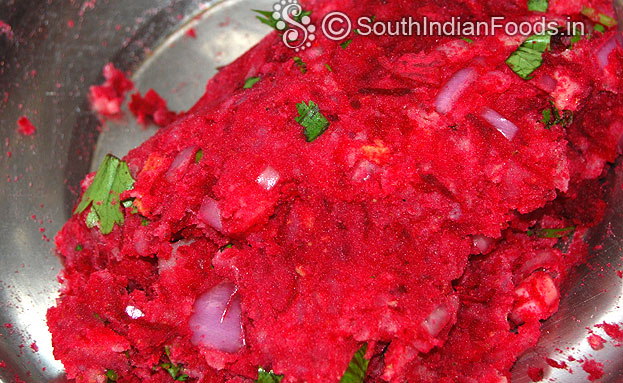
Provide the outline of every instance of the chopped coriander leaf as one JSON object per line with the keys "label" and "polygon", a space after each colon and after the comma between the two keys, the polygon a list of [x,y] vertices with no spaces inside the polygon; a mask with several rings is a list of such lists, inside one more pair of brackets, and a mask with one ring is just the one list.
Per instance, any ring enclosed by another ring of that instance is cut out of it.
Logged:
{"label": "chopped coriander leaf", "polygon": [[[280,29],[278,23],[280,20],[275,19],[273,16],[274,11],[251,10],[260,15],[255,17],[261,22],[275,29],[280,31],[288,28],[285,22],[281,25],[285,26]],[[299,22],[305,16],[310,16],[312,12],[310,11],[302,11],[296,16],[292,14],[291,16],[294,21]]]}
{"label": "chopped coriander leaf", "polygon": [[598,12],[593,8],[588,7],[584,6],[581,13],[593,21],[601,24],[609,28],[613,27],[617,25],[617,21],[613,18],[604,14]]}
{"label": "chopped coriander leaf", "polygon": [[570,41],[570,45],[569,49],[573,49],[574,44],[578,43],[582,38],[582,34],[579,32],[581,31],[576,31],[574,35],[571,39]]}
{"label": "chopped coriander leaf", "polygon": [[114,224],[122,225],[124,221],[124,217],[120,207],[120,194],[125,191],[132,189],[134,184],[134,180],[130,174],[127,163],[109,154],[104,159],[91,184],[82,197],[81,201],[73,214],[78,214],[83,212],[90,206],[91,208],[86,219],[86,223],[88,227],[93,227],[99,222],[100,231],[104,234],[108,234],[113,230]]}
{"label": "chopped coriander leaf", "polygon": [[463,37],[462,36],[462,40],[463,40],[470,44],[470,45],[473,44],[473,40],[469,38]]}
{"label": "chopped coriander leaf", "polygon": [[149,226],[150,222],[149,220],[143,217],[141,223],[142,226]]}
{"label": "chopped coriander leaf", "polygon": [[135,198],[130,198],[121,202],[122,206],[125,208],[129,208],[131,209],[130,213],[132,214],[136,214],[138,213],[138,209],[134,204],[134,202]]}
{"label": "chopped coriander leaf", "polygon": [[81,244],[77,244],[76,248],[74,249],[77,251],[81,251],[83,250],[83,246]]}
{"label": "chopped coriander leaf", "polygon": [[90,228],[96,227],[98,222],[99,222],[99,218],[95,210],[91,209],[87,215],[85,222],[87,227]]}
{"label": "chopped coriander leaf", "polygon": [[283,379],[283,375],[278,375],[274,374],[272,370],[269,372],[265,371],[261,366],[258,370],[258,377],[256,381],[256,383],[279,383]]}
{"label": "chopped coriander leaf", "polygon": [[170,350],[169,346],[165,346],[165,352],[166,356],[170,363],[161,363],[160,366],[169,373],[172,378],[176,381],[185,381],[190,377],[186,374],[180,374],[183,370],[183,366],[181,364],[177,365],[172,362],[170,356]]}
{"label": "chopped coriander leaf", "polygon": [[599,14],[599,23],[611,28],[617,25],[617,21],[613,18],[603,14]]}
{"label": "chopped coriander leaf", "polygon": [[200,149],[196,154],[195,157],[195,163],[199,163],[201,160],[203,156],[203,150]]}
{"label": "chopped coriander leaf", "polygon": [[106,372],[107,381],[109,382],[113,382],[117,381],[118,377],[117,373],[113,370],[108,369]]}
{"label": "chopped coriander leaf", "polygon": [[528,8],[530,11],[543,12],[547,12],[549,4],[548,5],[548,0],[528,0]]}
{"label": "chopped coriander leaf", "polygon": [[228,244],[223,246],[218,250],[221,252],[227,249],[233,248],[233,244],[231,243]]}
{"label": "chopped coriander leaf", "polygon": [[550,106],[542,111],[543,118],[541,121],[545,126],[546,130],[551,130],[551,127],[555,125],[560,125],[563,127],[568,127],[573,121],[573,112],[568,110],[564,110],[561,116],[560,112],[553,102],[550,99]]}
{"label": "chopped coriander leaf", "polygon": [[524,79],[527,80],[531,79],[530,75],[543,64],[543,53],[549,49],[549,45],[551,41],[551,34],[548,33],[540,35],[534,35],[525,40],[518,48],[516,51],[512,53],[506,61],[507,65],[518,75]]}
{"label": "chopped coriander leaf", "polygon": [[260,82],[260,77],[250,77],[245,80],[245,85],[244,83],[243,89],[249,89],[253,87],[259,80]]}
{"label": "chopped coriander leaf", "polygon": [[340,381],[340,383],[363,383],[366,375],[369,363],[369,360],[365,359],[365,354],[367,350],[367,343],[365,343],[354,355],[349,364],[348,367]]}
{"label": "chopped coriander leaf", "polygon": [[305,62],[299,57],[297,56],[298,57],[294,57],[293,60],[295,63],[300,69],[303,74],[305,74],[307,71],[307,66]]}
{"label": "chopped coriander leaf", "polygon": [[528,236],[535,236],[539,238],[560,238],[572,235],[576,228],[575,226],[570,226],[570,227],[558,229],[552,229],[554,228],[546,229],[528,230],[527,233]]}
{"label": "chopped coriander leaf", "polygon": [[601,33],[605,33],[605,28],[604,26],[600,24],[596,24],[594,27],[594,30],[599,32]]}
{"label": "chopped coriander leaf", "polygon": [[332,69],[329,64],[325,64],[325,66],[329,72],[332,72]]}
{"label": "chopped coriander leaf", "polygon": [[350,39],[340,44],[341,48],[344,49],[345,49],[352,43],[352,39]]}
{"label": "chopped coriander leaf", "polygon": [[294,119],[305,128],[304,132],[307,142],[312,142],[325,132],[330,124],[324,115],[320,111],[318,106],[313,101],[309,101],[309,106],[304,102],[296,104],[299,116]]}
{"label": "chopped coriander leaf", "polygon": [[543,122],[548,130],[551,128],[552,122],[551,124],[552,118],[552,112],[550,108],[543,110],[542,115],[543,113],[543,120],[540,122]]}

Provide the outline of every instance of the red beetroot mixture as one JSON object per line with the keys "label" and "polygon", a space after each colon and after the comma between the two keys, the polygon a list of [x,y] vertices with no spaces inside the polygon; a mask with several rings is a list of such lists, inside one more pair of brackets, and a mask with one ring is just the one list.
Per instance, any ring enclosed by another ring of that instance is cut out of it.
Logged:
{"label": "red beetroot mixture", "polygon": [[120,115],[121,111],[121,106],[125,99],[126,94],[134,88],[134,84],[126,76],[123,72],[115,68],[114,64],[110,63],[103,68],[103,75],[106,81],[101,85],[90,87],[89,96],[89,100],[91,105],[91,109],[103,117],[116,117]]}
{"label": "red beetroot mixture", "polygon": [[18,133],[19,133],[26,136],[31,136],[35,134],[36,132],[36,128],[27,117],[23,116],[18,119],[17,123],[18,127]]}
{"label": "red beetroot mixture", "polygon": [[600,324],[595,327],[602,328],[608,336],[615,340],[619,341],[623,341],[623,331],[619,325],[617,324],[612,324],[604,322],[605,323]]}
{"label": "red beetroot mixture", "polygon": [[139,124],[145,126],[152,122],[159,127],[164,127],[172,123],[177,117],[176,113],[169,110],[166,102],[157,92],[150,88],[143,97],[139,92],[131,95],[131,100],[129,104],[129,109],[136,117]]}
{"label": "red beetroot mixture", "polygon": [[[258,368],[284,375],[282,382],[339,382],[356,351],[367,344],[367,382],[506,383],[515,360],[539,339],[541,321],[557,311],[561,285],[573,267],[585,261],[588,252],[581,236],[601,219],[605,207],[603,178],[618,154],[623,127],[623,51],[612,29],[573,44],[554,39],[532,81],[520,78],[504,62],[523,40],[502,35],[474,38],[472,43],[456,37],[353,37],[347,48],[319,36],[312,47],[298,54],[284,46],[278,33],[272,34],[208,82],[206,95],[190,110],[125,157],[121,166],[111,158],[104,169],[113,169],[104,202],[81,206],[55,239],[64,264],[61,299],[47,312],[56,357],[64,362],[68,377],[77,381],[170,382],[179,377],[194,382],[251,382],[258,378]],[[523,1],[404,1],[319,1],[310,5],[316,21],[331,9],[347,10],[353,19],[363,15],[391,21],[406,15],[487,20],[491,14],[511,15],[516,22],[534,18]],[[313,100],[330,125],[322,135],[308,143],[297,118],[297,104]],[[580,14],[583,4],[557,2],[550,6],[549,18],[588,20]],[[541,120],[551,100],[559,111],[573,114],[573,121],[546,126]],[[91,173],[83,183],[83,201],[105,182]],[[585,4],[612,17],[607,1],[589,1]],[[599,363],[586,361],[583,368],[597,379]],[[243,87],[249,77],[260,77],[250,89]],[[292,58],[297,54],[305,64],[306,74]],[[103,235],[105,220],[117,222]],[[501,115],[518,129],[509,130]],[[116,90],[108,100],[119,101]]]}
{"label": "red beetroot mixture", "polygon": [[582,366],[584,371],[589,374],[588,379],[590,382],[595,381],[600,379],[604,376],[603,369],[603,364],[596,361],[592,359],[584,361]]}
{"label": "red beetroot mixture", "polygon": [[597,351],[603,349],[606,342],[607,341],[600,336],[596,334],[590,334],[587,339],[592,349]]}

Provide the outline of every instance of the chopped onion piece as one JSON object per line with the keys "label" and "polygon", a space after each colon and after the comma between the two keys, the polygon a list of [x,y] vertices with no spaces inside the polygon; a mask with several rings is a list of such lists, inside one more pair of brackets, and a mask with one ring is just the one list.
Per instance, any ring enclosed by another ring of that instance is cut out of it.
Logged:
{"label": "chopped onion piece", "polygon": [[206,196],[203,201],[200,209],[198,213],[200,219],[207,224],[219,231],[222,231],[222,223],[220,210],[218,206],[218,202],[211,198]]}
{"label": "chopped onion piece", "polygon": [[279,180],[280,176],[278,172],[270,166],[267,166],[263,172],[259,175],[256,181],[261,187],[268,191],[270,191],[276,185]]}
{"label": "chopped onion piece", "polygon": [[505,118],[495,111],[489,108],[485,108],[481,114],[484,119],[492,125],[510,141],[514,138],[517,133],[518,127],[510,121]]}
{"label": "chopped onion piece", "polygon": [[175,158],[167,171],[165,176],[168,182],[173,182],[177,180],[177,174],[178,170],[187,165],[190,161],[194,154],[196,150],[196,146],[191,146],[178,153],[178,154]]}
{"label": "chopped onion piece", "polygon": [[448,322],[450,318],[448,311],[444,305],[439,305],[436,309],[431,312],[424,321],[423,324],[424,328],[428,331],[430,335],[434,337],[438,335]]}
{"label": "chopped onion piece", "polygon": [[446,114],[451,110],[463,91],[467,89],[476,79],[477,73],[473,68],[464,68],[455,73],[452,77],[443,87],[440,91],[435,101],[435,107],[437,112],[441,114]]}
{"label": "chopped onion piece", "polygon": [[128,316],[133,319],[137,319],[143,317],[144,315],[144,313],[139,309],[133,306],[128,305],[125,310]]}
{"label": "chopped onion piece", "polygon": [[194,305],[194,312],[189,321],[189,326],[192,332],[191,340],[193,344],[215,349],[229,353],[233,353],[239,350],[244,344],[241,315],[241,305],[240,298],[237,294],[237,289],[235,285],[229,282],[223,282],[200,296],[196,301]]}
{"label": "chopped onion piece", "polygon": [[596,53],[598,63],[602,69],[606,68],[609,63],[609,57],[612,52],[616,49],[617,45],[623,46],[623,42],[621,36],[617,35],[616,37],[612,37],[604,43],[600,49]]}
{"label": "chopped onion piece", "polygon": [[480,251],[484,254],[489,248],[492,242],[492,239],[488,237],[481,235],[474,235],[473,237],[472,235],[473,245]]}
{"label": "chopped onion piece", "polygon": [[558,81],[552,77],[546,74],[543,74],[543,75],[539,77],[536,83],[537,86],[541,89],[549,93],[551,93],[555,90],[558,83]]}

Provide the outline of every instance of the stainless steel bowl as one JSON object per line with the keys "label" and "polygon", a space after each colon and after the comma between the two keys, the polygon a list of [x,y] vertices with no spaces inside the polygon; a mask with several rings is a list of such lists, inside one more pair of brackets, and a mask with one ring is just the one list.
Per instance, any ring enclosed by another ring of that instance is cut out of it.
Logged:
{"label": "stainless steel bowl", "polygon": [[[0,383],[13,382],[16,375],[28,382],[52,382],[62,380],[62,365],[54,359],[45,317],[46,309],[53,304],[59,286],[56,279],[61,264],[53,253],[53,237],[70,215],[80,180],[109,152],[121,156],[153,134],[154,129],[142,130],[133,120],[109,122],[100,132],[98,120],[89,112],[86,97],[89,85],[101,82],[101,69],[108,62],[133,73],[133,79],[141,92],[153,88],[167,99],[172,110],[188,109],[203,92],[207,79],[216,73],[216,68],[230,62],[270,31],[254,19],[251,8],[270,9],[273,1],[229,0],[225,1],[175,0],[100,0],[52,1],[0,0],[0,19],[12,25],[15,36],[12,42],[0,35],[0,170],[0,210],[3,218],[0,222],[0,359],[7,367],[0,367]],[[591,248],[600,243],[604,247],[596,252],[590,266],[581,267],[562,301],[560,311],[543,325],[544,336],[537,347],[526,354],[515,367],[513,383],[529,382],[527,367],[545,367],[545,377],[564,383],[586,381],[586,376],[577,363],[572,365],[574,373],[548,368],[543,358],[566,359],[571,355],[578,359],[591,356],[604,363],[604,383],[623,383],[623,352],[609,344],[602,351],[592,352],[587,342],[587,329],[600,322],[623,322],[623,283],[614,270],[622,268],[623,192],[616,186],[610,198],[608,218],[590,235]],[[27,115],[38,129],[34,137],[23,137],[16,133],[16,120],[23,115]],[[188,28],[195,28],[197,39],[185,35]],[[619,174],[615,185],[622,185],[623,179]],[[35,341],[38,352],[29,347]],[[5,91],[9,98],[3,102]]]}

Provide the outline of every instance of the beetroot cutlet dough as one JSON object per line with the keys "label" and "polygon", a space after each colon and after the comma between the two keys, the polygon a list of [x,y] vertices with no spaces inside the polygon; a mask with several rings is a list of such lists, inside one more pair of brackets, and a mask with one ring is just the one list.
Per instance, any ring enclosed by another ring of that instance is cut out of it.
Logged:
{"label": "beetroot cutlet dough", "polygon": [[[355,351],[366,341],[371,358],[370,380],[505,383],[515,359],[538,340],[540,322],[556,310],[563,280],[573,266],[584,261],[588,250],[581,240],[586,228],[599,220],[605,207],[599,178],[617,155],[623,115],[621,88],[622,49],[614,48],[604,69],[594,56],[613,36],[613,31],[577,43],[572,51],[549,51],[535,76],[548,76],[555,85],[550,95],[535,81],[523,81],[503,62],[520,43],[503,35],[476,38],[472,44],[458,38],[355,38],[347,48],[319,37],[313,47],[299,54],[308,69],[305,75],[291,58],[296,54],[282,44],[280,34],[272,34],[210,81],[205,95],[191,110],[124,158],[136,183],[122,198],[133,198],[137,213],[126,207],[124,223],[107,236],[85,226],[86,212],[72,217],[55,240],[65,264],[61,299],[47,314],[57,357],[63,361],[69,378],[103,382],[106,370],[114,370],[120,381],[167,382],[173,378],[159,365],[173,361],[195,382],[241,382],[256,378],[259,366],[285,376],[283,382],[338,382]],[[318,21],[329,9],[348,9],[353,19],[366,14],[389,20],[409,14],[483,18],[502,13],[524,21],[533,14],[509,1],[496,1],[484,7],[479,3],[393,1],[381,6],[376,2],[319,2],[310,5]],[[192,341],[191,316],[199,310],[196,300],[223,289],[223,283],[235,284],[244,341],[238,352],[226,352]],[[298,122],[296,104],[313,100],[331,125],[318,139],[308,144]],[[446,83],[466,67],[475,78],[445,114],[437,113],[434,101]],[[574,110],[574,122],[565,129],[558,125],[546,130],[540,119],[551,98],[562,109]],[[526,235],[530,228],[563,228],[576,226],[568,252],[554,247],[559,240]],[[480,115],[488,107],[519,127],[511,141]],[[279,175],[271,188],[257,179],[266,174]],[[251,89],[242,89],[246,78],[261,77]],[[590,4],[604,12],[612,12],[603,1]],[[127,313],[130,306],[144,315],[134,318]],[[565,9],[576,15],[582,9]]]}

